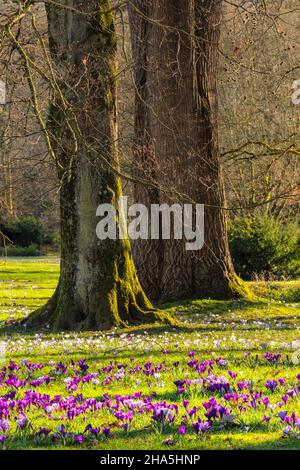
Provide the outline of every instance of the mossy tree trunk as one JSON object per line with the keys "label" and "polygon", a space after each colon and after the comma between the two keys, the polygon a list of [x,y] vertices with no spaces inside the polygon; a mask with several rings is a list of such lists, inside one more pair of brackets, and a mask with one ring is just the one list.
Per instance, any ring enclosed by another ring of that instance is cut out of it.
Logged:
{"label": "mossy tree trunk", "polygon": [[179,0],[172,2],[133,0],[129,9],[136,87],[134,169],[148,184],[136,183],[134,193],[136,202],[145,204],[193,202],[205,205],[205,245],[201,251],[186,251],[184,240],[160,240],[159,249],[156,241],[137,241],[134,247],[134,255],[141,284],[152,300],[176,299],[192,296],[226,298],[248,293],[244,285],[235,274],[228,246],[224,190],[219,157],[218,138],[218,106],[217,83],[219,62],[218,55],[222,4],[222,0]]}
{"label": "mossy tree trunk", "polygon": [[59,282],[55,293],[46,306],[31,314],[26,323],[30,326],[50,325],[54,329],[107,329],[113,326],[151,322],[158,320],[172,321],[165,315],[153,309],[142,289],[137,277],[128,240],[99,240],[96,234],[96,211],[99,204],[108,203],[116,207],[121,193],[121,185],[114,169],[118,169],[116,107],[116,37],[110,3],[106,0],[85,2],[64,0],[59,3],[71,9],[48,3],[47,10],[51,58],[56,77],[57,89],[50,112],[48,129],[56,156],[60,188],[61,228],[61,270]]}

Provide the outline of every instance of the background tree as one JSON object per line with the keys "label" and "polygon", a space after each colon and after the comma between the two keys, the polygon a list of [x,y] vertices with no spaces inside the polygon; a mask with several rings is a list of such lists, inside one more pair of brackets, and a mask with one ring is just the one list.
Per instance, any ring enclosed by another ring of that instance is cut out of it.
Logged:
{"label": "background tree", "polygon": [[142,2],[137,0],[132,2],[130,14],[136,86],[135,149],[134,165],[147,177],[148,185],[135,184],[134,194],[136,202],[147,204],[178,202],[178,193],[188,200],[205,205],[205,247],[199,252],[186,252],[184,241],[178,240],[151,242],[139,242],[135,248],[135,259],[142,284],[151,299],[173,299],[195,295],[226,298],[235,295],[244,288],[235,275],[228,247],[225,208],[224,190],[219,158],[218,137],[218,108],[217,81],[219,64],[218,57],[222,2],[209,0],[201,2],[188,1],[166,2]]}

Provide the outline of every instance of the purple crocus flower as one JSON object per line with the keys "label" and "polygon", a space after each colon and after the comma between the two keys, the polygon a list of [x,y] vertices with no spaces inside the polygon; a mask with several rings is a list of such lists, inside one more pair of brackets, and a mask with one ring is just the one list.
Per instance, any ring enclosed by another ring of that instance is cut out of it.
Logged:
{"label": "purple crocus flower", "polygon": [[270,404],[270,400],[269,397],[264,397],[262,398],[262,402],[266,407]]}
{"label": "purple crocus flower", "polygon": [[296,388],[292,388],[294,389],[291,389],[286,392],[289,397],[294,398],[298,395],[298,389]]}
{"label": "purple crocus flower", "polygon": [[249,383],[246,381],[241,381],[237,383],[237,386],[240,392],[241,391],[249,388]]}
{"label": "purple crocus flower", "polygon": [[67,366],[66,366],[61,362],[60,362],[56,365],[55,372],[58,374],[65,374],[67,371]]}
{"label": "purple crocus flower", "polygon": [[43,436],[41,435],[48,436],[50,434],[51,430],[46,428],[40,427],[40,428],[37,434],[39,436]]}
{"label": "purple crocus flower", "polygon": [[223,393],[221,392],[225,393],[229,391],[230,387],[229,383],[225,377],[219,377],[211,375],[207,375],[205,386],[209,391],[213,392],[217,391]]}
{"label": "purple crocus flower", "polygon": [[77,435],[75,435],[74,438],[74,443],[81,445],[82,444],[85,442],[85,437],[81,434]]}
{"label": "purple crocus flower", "polygon": [[187,408],[187,412],[190,417],[191,417],[195,416],[198,410],[198,409],[195,405],[193,408],[188,410]]}
{"label": "purple crocus flower", "polygon": [[58,425],[57,428],[58,433],[59,433],[63,436],[67,435],[66,434],[66,430],[64,424],[60,424],[62,425]]}
{"label": "purple crocus flower", "polygon": [[287,395],[283,395],[281,398],[284,403],[286,404],[289,399],[289,396]]}
{"label": "purple crocus flower", "polygon": [[171,446],[174,445],[174,440],[170,438],[168,439],[167,439],[164,441],[163,442],[164,446],[165,445]]}
{"label": "purple crocus flower", "polygon": [[292,427],[288,425],[289,426],[287,426],[283,429],[283,433],[286,435],[289,435],[292,431]]}
{"label": "purple crocus flower", "polygon": [[265,387],[271,391],[271,392],[275,392],[274,391],[277,387],[278,386],[278,382],[275,380],[267,380],[265,384]]}
{"label": "purple crocus flower", "polygon": [[295,412],[294,411],[291,415],[291,419],[294,425],[299,422],[300,422],[300,419],[297,419]]}
{"label": "purple crocus flower", "polygon": [[265,415],[264,415],[262,419],[263,422],[269,423],[271,419],[271,418]]}
{"label": "purple crocus flower", "polygon": [[19,414],[16,421],[17,423],[18,428],[21,430],[25,429],[28,423],[28,419],[26,415],[24,414]]}
{"label": "purple crocus flower", "polygon": [[205,409],[209,409],[217,405],[217,401],[215,397],[213,397],[207,402],[203,402],[202,405],[203,405]]}
{"label": "purple crocus flower", "polygon": [[235,378],[237,377],[237,373],[232,372],[234,371],[229,370],[228,373],[230,377],[234,379]]}
{"label": "purple crocus flower", "polygon": [[228,361],[226,359],[222,358],[216,358],[215,362],[221,367],[226,367],[228,363]]}
{"label": "purple crocus flower", "polygon": [[89,430],[90,433],[96,437],[97,437],[100,432],[100,428],[94,427],[96,428],[91,427]]}
{"label": "purple crocus flower", "polygon": [[8,364],[8,369],[11,371],[16,371],[20,369],[20,365],[19,367],[13,360],[11,360],[9,366]]}
{"label": "purple crocus flower", "polygon": [[211,422],[208,421],[202,422],[200,418],[199,417],[198,421],[193,423],[193,427],[195,431],[198,435],[200,433],[204,433],[208,431],[209,431],[212,425]]}
{"label": "purple crocus flower", "polygon": [[0,429],[2,432],[6,432],[10,427],[10,426],[7,420],[3,419],[0,419]]}
{"label": "purple crocus flower", "polygon": [[280,354],[267,353],[262,356],[271,364],[274,364],[280,361],[281,357],[282,357],[281,354]]}
{"label": "purple crocus flower", "polygon": [[180,426],[178,429],[179,434],[182,435],[186,434],[187,430],[188,429],[184,426]]}
{"label": "purple crocus flower", "polygon": [[103,435],[104,433],[105,438],[108,438],[109,437],[111,433],[111,429],[108,427],[104,427],[102,430]]}
{"label": "purple crocus flower", "polygon": [[84,373],[89,369],[89,367],[86,363],[86,360],[82,358],[78,361],[78,365],[80,369],[81,372]]}
{"label": "purple crocus flower", "polygon": [[287,411],[281,411],[278,413],[278,417],[283,421],[284,421],[287,415]]}
{"label": "purple crocus flower", "polygon": [[185,381],[183,380],[184,381],[180,380],[176,380],[178,381],[174,381],[174,385],[178,388],[183,387],[185,385]]}

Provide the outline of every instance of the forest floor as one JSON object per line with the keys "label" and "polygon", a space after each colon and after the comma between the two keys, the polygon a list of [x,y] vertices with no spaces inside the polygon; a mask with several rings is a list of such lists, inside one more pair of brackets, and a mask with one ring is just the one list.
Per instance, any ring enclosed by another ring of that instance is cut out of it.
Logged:
{"label": "forest floor", "polygon": [[255,301],[229,301],[193,300],[161,306],[183,321],[186,325],[179,329],[168,328],[157,325],[120,331],[56,334],[47,331],[34,333],[19,329],[11,329],[10,325],[44,303],[52,295],[59,273],[59,260],[55,258],[1,260],[0,265],[0,448],[14,449],[49,448],[141,449],[300,449],[300,281],[250,283],[257,297]]}

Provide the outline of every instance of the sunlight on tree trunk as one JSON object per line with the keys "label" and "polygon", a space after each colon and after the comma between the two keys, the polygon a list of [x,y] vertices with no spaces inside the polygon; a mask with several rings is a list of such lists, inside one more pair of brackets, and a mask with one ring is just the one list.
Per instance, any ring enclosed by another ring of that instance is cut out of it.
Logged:
{"label": "sunlight on tree trunk", "polygon": [[58,85],[55,98],[50,111],[48,129],[56,156],[60,187],[61,225],[61,271],[59,283],[55,293],[46,306],[31,315],[26,323],[30,326],[48,325],[58,329],[108,329],[114,326],[162,321],[175,324],[171,317],[154,309],[141,288],[135,269],[128,240],[99,240],[96,235],[96,211],[99,204],[108,203],[116,207],[121,194],[121,184],[114,171],[118,169],[116,109],[116,37],[113,18],[109,2],[104,0],[87,2],[73,1],[73,11],[52,5],[47,5],[50,51]]}
{"label": "sunlight on tree trunk", "polygon": [[[135,201],[146,205],[195,201],[194,203],[205,204],[205,247],[200,251],[186,252],[184,240],[142,241],[135,243],[134,256],[142,286],[151,299],[169,300],[192,296],[230,298],[239,295],[250,295],[244,284],[235,274],[228,247],[224,189],[219,157],[217,116],[218,110],[217,82],[218,70],[218,48],[220,32],[222,1],[208,0],[200,2],[180,0],[176,2],[167,2],[134,0],[129,8],[136,87],[134,168],[149,184],[135,184]],[[182,201],[177,197],[182,194]]]}

